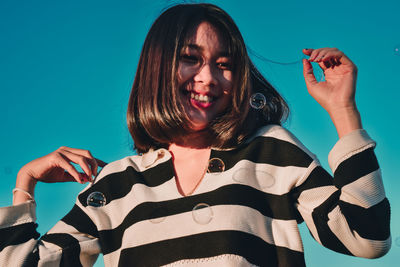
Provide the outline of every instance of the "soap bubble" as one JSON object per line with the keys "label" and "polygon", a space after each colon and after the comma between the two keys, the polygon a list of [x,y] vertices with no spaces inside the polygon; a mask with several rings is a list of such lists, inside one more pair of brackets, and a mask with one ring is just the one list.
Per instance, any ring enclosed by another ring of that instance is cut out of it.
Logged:
{"label": "soap bubble", "polygon": [[395,239],[395,244],[400,247],[400,236]]}
{"label": "soap bubble", "polygon": [[399,44],[395,46],[394,49],[394,54],[398,56],[400,56],[400,44]]}
{"label": "soap bubble", "polygon": [[165,217],[159,217],[157,218],[151,218],[150,221],[151,222],[154,224],[156,224],[160,223],[165,220]]}
{"label": "soap bubble", "polygon": [[257,109],[262,109],[266,104],[266,100],[265,96],[261,93],[256,93],[252,95],[250,99],[250,104],[252,108]]}
{"label": "soap bubble", "polygon": [[162,214],[162,209],[160,208],[156,208],[152,213],[151,211],[150,218],[151,216],[150,222],[154,223],[155,224],[161,223],[161,222],[165,220],[166,217],[164,216],[159,216],[159,214]]}
{"label": "soap bubble", "polygon": [[207,172],[212,173],[219,172],[223,172],[225,169],[225,165],[223,161],[221,159],[217,158],[213,158],[209,160],[209,163]]}
{"label": "soap bubble", "polygon": [[213,211],[209,204],[203,203],[199,203],[193,208],[192,213],[192,214],[194,221],[198,223],[203,225],[207,224],[212,220],[213,216]]}
{"label": "soap bubble", "polygon": [[106,199],[103,193],[99,192],[95,191],[97,192],[93,192],[88,196],[87,200],[87,204],[88,206],[99,207],[104,206],[106,203]]}
{"label": "soap bubble", "polygon": [[232,179],[237,182],[243,184],[245,184],[251,186],[255,188],[263,189],[272,187],[275,183],[275,179],[272,175],[267,172],[259,170],[256,170],[252,168],[240,168],[233,174]]}
{"label": "soap bubble", "polygon": [[150,221],[151,223],[156,224],[163,222],[165,219],[165,217],[154,217],[156,218],[151,218]]}

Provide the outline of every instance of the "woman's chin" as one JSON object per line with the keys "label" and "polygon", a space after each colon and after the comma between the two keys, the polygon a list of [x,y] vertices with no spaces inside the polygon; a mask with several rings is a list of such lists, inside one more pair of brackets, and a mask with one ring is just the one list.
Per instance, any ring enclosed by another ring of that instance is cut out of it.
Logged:
{"label": "woman's chin", "polygon": [[191,127],[189,128],[194,132],[198,132],[206,130],[208,128],[208,124],[206,123],[201,123],[203,124],[197,123],[192,123]]}
{"label": "woman's chin", "polygon": [[208,128],[209,126],[209,119],[207,118],[207,114],[198,114],[194,112],[193,113],[189,113],[189,116],[188,116],[190,124],[190,129],[193,131],[202,131]]}

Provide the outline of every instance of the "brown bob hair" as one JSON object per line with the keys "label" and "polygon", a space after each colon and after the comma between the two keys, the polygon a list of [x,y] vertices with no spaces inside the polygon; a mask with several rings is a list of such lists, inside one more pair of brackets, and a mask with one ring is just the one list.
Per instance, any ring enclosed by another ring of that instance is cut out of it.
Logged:
{"label": "brown bob hair", "polygon": [[[231,60],[233,78],[232,103],[225,113],[220,115],[206,128],[211,137],[212,147],[222,149],[234,148],[243,142],[259,128],[269,124],[279,124],[286,119],[289,113],[288,105],[280,95],[256,68],[249,58],[243,38],[238,28],[230,16],[220,8],[214,5],[201,3],[203,4],[180,4],[169,8],[160,15],[153,24],[148,33],[143,46],[139,61],[135,78],[129,100],[127,115],[127,121],[129,130],[134,142],[134,146],[138,153],[146,153],[149,149],[166,148],[171,143],[190,132],[190,123],[179,99],[179,88],[177,88],[177,71],[181,52],[188,38],[201,22],[207,22],[213,25],[219,32],[226,43]],[[251,95],[258,92],[265,96],[267,103],[262,109],[251,108],[249,104]]]}

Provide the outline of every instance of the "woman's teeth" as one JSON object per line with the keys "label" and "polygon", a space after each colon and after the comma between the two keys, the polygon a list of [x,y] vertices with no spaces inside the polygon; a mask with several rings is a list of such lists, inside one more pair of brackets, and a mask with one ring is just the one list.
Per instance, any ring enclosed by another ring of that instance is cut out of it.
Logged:
{"label": "woman's teeth", "polygon": [[205,103],[209,103],[213,101],[213,97],[205,95],[196,94],[192,92],[190,96],[191,96],[191,99],[193,99],[197,101]]}

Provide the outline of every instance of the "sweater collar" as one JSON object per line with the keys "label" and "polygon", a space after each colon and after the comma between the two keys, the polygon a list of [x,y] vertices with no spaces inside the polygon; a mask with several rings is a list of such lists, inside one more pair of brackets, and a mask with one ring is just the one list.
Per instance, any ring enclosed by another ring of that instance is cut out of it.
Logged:
{"label": "sweater collar", "polygon": [[167,149],[161,148],[156,150],[152,149],[142,155],[141,162],[141,166],[145,168],[149,168],[150,167],[158,161],[165,158],[166,157],[171,158],[171,154],[170,153]]}

